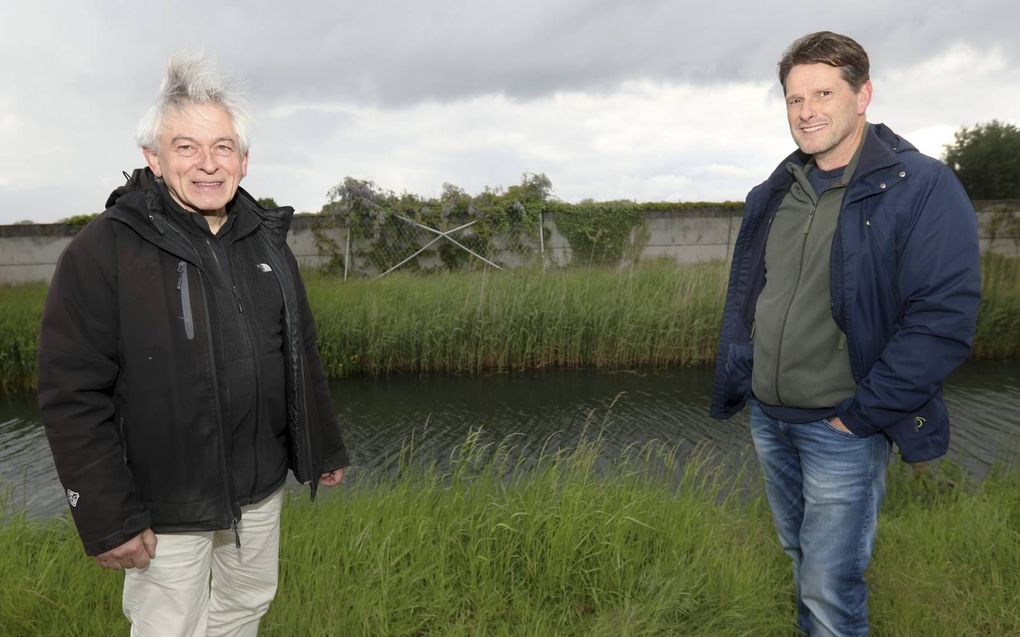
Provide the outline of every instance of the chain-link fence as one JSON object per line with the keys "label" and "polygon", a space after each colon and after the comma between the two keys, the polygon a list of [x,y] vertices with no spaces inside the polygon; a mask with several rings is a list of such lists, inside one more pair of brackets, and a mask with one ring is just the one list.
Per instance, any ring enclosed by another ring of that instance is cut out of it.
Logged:
{"label": "chain-link fence", "polygon": [[644,211],[626,223],[610,227],[606,224],[579,225],[561,211],[540,211],[531,227],[516,228],[507,234],[484,234],[478,231],[482,220],[449,218],[437,224],[398,214],[381,215],[371,226],[346,225],[330,217],[297,218],[291,232],[291,243],[303,264],[328,270],[349,277],[380,277],[395,271],[429,272],[484,268],[513,269],[522,267],[555,268],[600,265],[626,267],[643,260],[668,259],[681,263],[728,258],[739,226],[739,209],[725,206],[708,206],[697,209],[678,211]]}
{"label": "chain-link fence", "polygon": [[[339,215],[321,214],[295,216],[287,240],[302,266],[352,277],[375,277],[389,270],[426,272],[479,268],[556,268],[600,265],[626,267],[638,262],[660,259],[681,263],[729,259],[741,220],[740,204],[636,204],[629,202],[567,204],[539,199],[536,211],[505,195],[494,196],[479,206],[458,208],[456,197],[450,196],[448,209],[422,211],[423,206],[390,213],[367,214],[351,225]],[[79,228],[64,224],[0,226],[0,283],[50,279],[57,257]],[[976,201],[982,252],[1020,257],[1020,201]]]}

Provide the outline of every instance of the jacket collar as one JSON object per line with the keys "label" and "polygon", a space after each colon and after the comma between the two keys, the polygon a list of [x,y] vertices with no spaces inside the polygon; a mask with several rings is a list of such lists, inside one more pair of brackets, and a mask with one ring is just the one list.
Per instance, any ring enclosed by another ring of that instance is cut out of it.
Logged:
{"label": "jacket collar", "polygon": [[[130,176],[125,173],[126,183],[112,192],[107,201],[107,205],[113,218],[126,224],[145,239],[198,265],[198,254],[182,229],[167,209],[162,191],[166,188],[148,168],[134,169]],[[263,228],[277,245],[285,242],[293,215],[293,208],[287,207],[272,209],[262,208],[254,198],[242,188],[238,188],[237,194],[231,203],[232,213],[238,215],[233,231],[236,240]]]}
{"label": "jacket collar", "polygon": [[[848,201],[881,191],[899,182],[907,176],[901,166],[900,153],[917,152],[916,148],[906,140],[898,136],[886,124],[867,124],[857,166],[849,181],[846,199]],[[803,168],[812,157],[798,149],[781,162],[767,180],[768,187],[774,191],[786,191],[791,185],[793,178],[787,166],[792,163]]]}

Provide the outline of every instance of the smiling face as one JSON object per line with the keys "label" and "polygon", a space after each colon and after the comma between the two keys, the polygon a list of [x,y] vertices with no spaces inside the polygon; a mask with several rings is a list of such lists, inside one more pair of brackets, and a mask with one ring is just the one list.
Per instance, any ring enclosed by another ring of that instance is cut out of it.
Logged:
{"label": "smiling face", "polygon": [[218,216],[225,214],[225,207],[234,197],[240,182],[247,172],[247,154],[241,153],[236,130],[228,113],[223,107],[213,104],[192,104],[184,108],[171,111],[164,120],[160,133],[158,152],[145,148],[143,153],[150,168],[157,177],[162,177],[175,201],[189,211]]}
{"label": "smiling face", "polygon": [[872,87],[869,79],[856,92],[844,78],[839,68],[820,63],[794,65],[788,75],[785,83],[788,120],[793,138],[803,152],[813,155],[819,168],[829,170],[847,165],[853,157],[866,124],[866,109],[870,102]]}

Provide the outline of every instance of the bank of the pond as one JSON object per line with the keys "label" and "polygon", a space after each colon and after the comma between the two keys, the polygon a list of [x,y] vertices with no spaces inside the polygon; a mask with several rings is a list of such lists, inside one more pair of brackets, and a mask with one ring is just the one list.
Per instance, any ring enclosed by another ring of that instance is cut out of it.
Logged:
{"label": "bank of the pond", "polygon": [[[395,273],[382,279],[349,281],[307,272],[309,299],[319,327],[321,353],[328,374],[334,378],[360,374],[451,372],[460,373],[545,367],[648,368],[709,363],[713,360],[728,271],[722,262],[693,264],[651,263],[628,269],[571,269],[546,272],[532,270],[508,272],[491,271],[421,275]],[[984,295],[974,349],[975,359],[1020,357],[1020,259],[991,256],[983,260]],[[0,286],[0,391],[21,391],[34,389],[38,324],[45,288],[38,286]]]}
{"label": "bank of the pond", "polygon": [[[399,477],[382,482],[354,484],[311,505],[304,496],[288,501],[284,514],[280,591],[263,624],[262,635],[622,635],[785,636],[793,632],[794,608],[788,562],[779,547],[757,482],[744,480],[742,490],[733,489],[736,480],[695,462],[680,466],[670,448],[652,445],[624,455],[614,476],[598,478],[591,468],[598,449],[584,444],[568,454],[507,468],[507,446],[485,446],[472,436],[445,473],[409,464]],[[1020,634],[1020,470],[994,474],[977,486],[947,467],[920,479],[895,462],[870,575],[874,633],[949,637]],[[16,516],[0,525],[0,635],[123,635],[127,628],[119,612],[121,575],[103,571],[85,557],[68,519],[39,522]]]}

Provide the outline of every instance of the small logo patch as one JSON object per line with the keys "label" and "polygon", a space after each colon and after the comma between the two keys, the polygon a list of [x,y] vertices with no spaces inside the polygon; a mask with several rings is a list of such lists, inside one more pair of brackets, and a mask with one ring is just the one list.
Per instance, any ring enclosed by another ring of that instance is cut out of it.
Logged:
{"label": "small logo patch", "polygon": [[914,416],[915,426],[915,431],[919,431],[926,423],[926,419],[919,416]]}
{"label": "small logo patch", "polygon": [[80,494],[70,489],[66,489],[66,495],[67,499],[71,507],[76,507],[80,496]]}
{"label": "small logo patch", "polygon": [[271,268],[268,264],[264,263],[259,263],[258,262],[257,267],[260,271],[265,273],[272,272]]}

